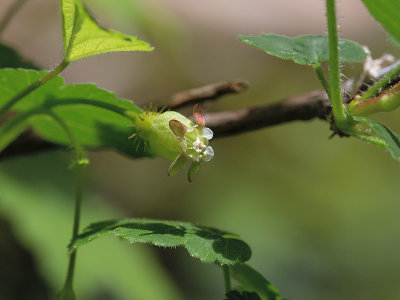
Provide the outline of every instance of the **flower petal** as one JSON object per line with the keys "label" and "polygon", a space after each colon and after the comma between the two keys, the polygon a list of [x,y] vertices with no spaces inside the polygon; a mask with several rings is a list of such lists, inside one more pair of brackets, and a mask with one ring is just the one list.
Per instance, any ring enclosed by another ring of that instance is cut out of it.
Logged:
{"label": "flower petal", "polygon": [[188,178],[189,182],[192,182],[196,174],[197,174],[201,167],[202,163],[200,162],[193,162],[190,167],[189,170],[188,174]]}
{"label": "flower petal", "polygon": [[204,128],[205,126],[205,119],[204,114],[201,109],[198,103],[194,107],[194,109],[193,114],[197,124],[201,127],[199,128]]}
{"label": "flower petal", "polygon": [[172,176],[179,172],[185,165],[188,160],[185,155],[181,152],[177,157],[171,164],[168,172],[168,176]]}
{"label": "flower petal", "polygon": [[204,161],[207,162],[211,160],[214,156],[214,151],[212,147],[210,146],[208,146],[204,152],[205,157]]}
{"label": "flower petal", "polygon": [[207,139],[207,140],[211,140],[213,137],[213,132],[210,128],[206,127],[204,127],[201,132],[201,136]]}
{"label": "flower petal", "polygon": [[177,138],[178,138],[181,142],[185,134],[188,130],[188,127],[184,125],[184,124],[177,120],[170,120],[169,122],[169,126],[171,130]]}

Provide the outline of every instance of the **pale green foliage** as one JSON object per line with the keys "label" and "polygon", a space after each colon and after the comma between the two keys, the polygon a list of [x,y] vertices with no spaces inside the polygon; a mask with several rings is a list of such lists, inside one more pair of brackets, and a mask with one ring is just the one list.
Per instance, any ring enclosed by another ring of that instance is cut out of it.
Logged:
{"label": "pale green foliage", "polygon": [[[262,34],[258,35],[237,36],[239,40],[247,44],[257,48],[263,50],[269,54],[286,60],[291,60],[302,65],[319,65],[321,62],[329,60],[329,51],[328,36],[311,35],[304,35],[292,38],[285,36],[273,34]],[[366,54],[362,47],[356,43],[351,41],[341,39],[339,41],[340,55],[340,62],[356,62],[365,60]]]}
{"label": "pale green foliage", "polygon": [[400,41],[400,24],[399,20],[400,8],[400,0],[361,0],[368,9],[372,16],[384,27],[386,31],[396,39]]}
{"label": "pale green foliage", "polygon": [[136,37],[125,35],[113,30],[107,30],[99,26],[85,8],[80,0],[61,0],[63,30],[64,50],[64,54],[65,60],[71,62],[81,58],[109,52],[124,51],[152,51],[153,47],[143,41],[138,40]]}
{"label": "pale green foliage", "polygon": [[86,244],[95,239],[112,234],[131,243],[145,243],[163,247],[171,247],[184,246],[192,257],[199,258],[202,262],[209,263],[216,262],[220,264],[233,264],[247,261],[251,255],[251,251],[248,245],[237,236],[233,234],[209,227],[197,226],[186,222],[153,220],[147,219],[128,219],[124,220],[114,220],[95,223],[86,228],[69,246],[70,251],[74,250],[78,247]]}

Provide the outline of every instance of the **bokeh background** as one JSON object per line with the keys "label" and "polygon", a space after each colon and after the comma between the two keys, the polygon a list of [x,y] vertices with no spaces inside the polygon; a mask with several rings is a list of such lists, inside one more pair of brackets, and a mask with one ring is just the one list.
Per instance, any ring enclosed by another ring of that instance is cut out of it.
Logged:
{"label": "bokeh background", "polygon": [[[232,137],[217,139],[212,143],[216,156],[189,185],[185,172],[171,178],[166,176],[169,162],[160,158],[133,161],[111,151],[90,152],[91,163],[87,171],[82,226],[101,219],[119,217],[145,217],[189,221],[238,233],[252,247],[253,255],[249,263],[273,283],[285,298],[296,300],[400,299],[400,260],[399,256],[400,236],[399,166],[384,151],[350,138],[328,138],[331,134],[327,123],[317,120],[309,122],[296,122]],[[157,47],[153,53],[119,53],[96,56],[73,63],[62,75],[68,83],[93,82],[143,106],[180,91],[218,81],[241,78],[250,81],[250,89],[240,95],[225,97],[208,106],[209,111],[223,111],[267,103],[320,88],[317,79],[310,68],[277,59],[239,42],[235,37],[239,34],[277,33],[292,36],[303,34],[326,34],[324,1],[320,0],[218,0],[187,1],[183,0],[88,0],[84,1],[102,25],[142,38]],[[68,151],[56,151],[0,161],[0,299],[51,299],[63,283],[67,264],[66,245],[70,237],[73,208],[74,173],[68,169]],[[79,299],[198,300],[223,298],[223,275],[216,265],[205,265],[189,257],[184,249],[158,249],[144,245],[132,245],[106,237],[79,250],[76,277],[76,289]],[[22,55],[46,69],[55,67],[62,57],[61,21],[58,0],[28,0],[3,34],[3,42],[16,48]],[[390,44],[384,31],[370,16],[359,0],[337,1],[341,36],[369,46],[374,57],[389,53],[399,56],[400,52]],[[374,116],[396,131],[400,130],[398,112]],[[1,18],[14,0],[0,0]],[[356,72],[360,65],[346,66],[344,76]]]}

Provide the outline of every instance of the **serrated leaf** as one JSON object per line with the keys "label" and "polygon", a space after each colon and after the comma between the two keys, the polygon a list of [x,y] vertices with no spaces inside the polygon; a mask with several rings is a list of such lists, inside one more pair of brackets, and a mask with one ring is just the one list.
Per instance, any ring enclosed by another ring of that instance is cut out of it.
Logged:
{"label": "serrated leaf", "polygon": [[93,240],[111,234],[132,243],[144,243],[164,247],[173,247],[184,246],[191,256],[197,258],[206,263],[218,262],[220,264],[233,264],[247,261],[251,255],[251,251],[248,245],[237,236],[230,233],[209,227],[197,226],[186,222],[153,220],[147,219],[127,219],[123,220],[114,220],[95,223],[86,228],[69,246],[70,251],[88,243]]}
{"label": "serrated leaf", "polygon": [[0,44],[0,68],[20,68],[37,69],[37,67],[32,63],[23,58],[16,50],[6,45],[2,44]]}
{"label": "serrated leaf", "polygon": [[362,1],[369,11],[372,16],[383,26],[386,31],[392,35],[395,39],[400,40],[400,24],[399,20],[400,10],[400,1],[396,0],[362,0]]}
{"label": "serrated leaf", "polygon": [[247,264],[240,263],[229,267],[231,276],[240,283],[240,289],[247,291],[251,291],[256,292],[260,296],[262,300],[284,300],[279,295],[278,290],[266,279],[262,275]]}
{"label": "serrated leaf", "polygon": [[[400,162],[400,137],[395,133],[385,126],[379,123],[367,118],[360,116],[353,117],[355,121],[360,122],[355,126],[357,126],[355,131],[349,133],[363,140],[374,143],[380,146],[385,148],[392,156],[397,162]],[[365,127],[359,126],[363,124]]]}
{"label": "serrated leaf", "polygon": [[[286,60],[291,60],[298,64],[305,65],[319,65],[321,62],[329,60],[329,42],[327,36],[313,35],[304,35],[293,38],[281,35],[271,34],[262,34],[258,35],[246,35],[238,36],[239,40],[247,44],[257,48],[263,50],[269,54]],[[367,55],[361,46],[354,42],[348,40],[340,39],[339,42],[340,54],[339,58],[341,62],[357,62],[365,60]]]}
{"label": "serrated leaf", "polygon": [[[64,85],[63,79],[58,76],[52,80],[31,93],[15,105],[12,110],[22,113],[35,108],[50,109],[67,124],[77,140],[82,146],[92,148],[111,148],[129,156],[135,157],[152,156],[143,145],[128,139],[134,131],[131,120],[121,114],[98,107],[88,105],[97,103],[105,106],[109,106],[138,113],[143,111],[131,101],[119,98],[110,92],[99,88],[92,84],[78,84]],[[17,93],[43,76],[46,71],[40,71],[17,69],[1,69],[0,74],[0,106]],[[58,124],[50,117],[44,114],[30,118],[29,122],[38,133],[46,140],[63,145],[70,145],[70,139]],[[79,104],[83,101],[89,104]]]}
{"label": "serrated leaf", "polygon": [[63,26],[64,56],[67,61],[74,61],[81,58],[109,52],[126,51],[151,51],[154,49],[149,44],[143,41],[139,40],[135,37],[123,34],[113,30],[107,30],[98,25],[92,16],[88,12],[80,0],[61,0],[62,20]]}

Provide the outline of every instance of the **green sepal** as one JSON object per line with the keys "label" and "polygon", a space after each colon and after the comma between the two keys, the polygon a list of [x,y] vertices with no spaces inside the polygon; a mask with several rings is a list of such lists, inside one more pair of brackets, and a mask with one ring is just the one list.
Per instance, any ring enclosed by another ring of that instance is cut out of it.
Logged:
{"label": "green sepal", "polygon": [[189,182],[192,182],[197,173],[199,172],[201,167],[203,163],[199,161],[198,162],[194,161],[193,161],[189,169],[188,174],[188,178]]}
{"label": "green sepal", "polygon": [[179,172],[185,165],[188,160],[188,158],[181,152],[173,162],[171,164],[168,173],[169,176],[172,176]]}

